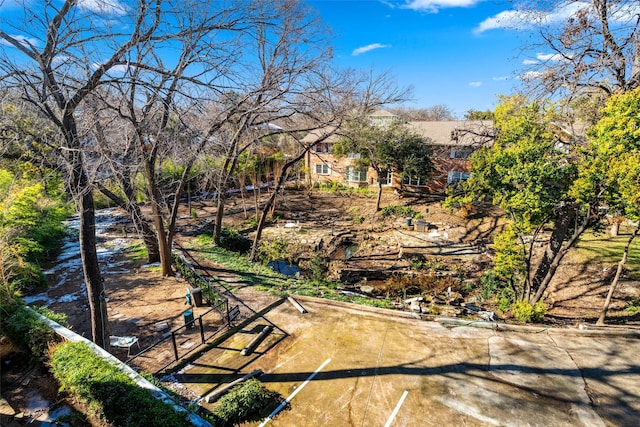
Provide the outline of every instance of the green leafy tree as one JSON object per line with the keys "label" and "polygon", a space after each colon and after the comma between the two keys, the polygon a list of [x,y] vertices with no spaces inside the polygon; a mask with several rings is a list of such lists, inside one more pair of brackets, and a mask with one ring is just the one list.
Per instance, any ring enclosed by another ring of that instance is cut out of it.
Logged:
{"label": "green leafy tree", "polygon": [[524,246],[520,240],[514,223],[511,223],[499,234],[495,237],[493,249],[495,250],[496,254],[493,271],[496,277],[514,291],[508,294],[515,297],[522,296],[524,289],[522,285],[526,276],[527,263],[527,254]]}
{"label": "green leafy tree", "polygon": [[[611,97],[602,111],[602,118],[588,131],[589,145],[581,154],[582,166],[580,173],[572,188],[573,195],[579,200],[585,200],[595,193],[601,193],[604,201],[611,211],[620,213],[625,217],[636,222],[640,220],[640,118],[637,113],[640,109],[640,88]],[[640,232],[640,227],[636,227],[626,244],[597,323],[603,325],[612,298],[626,263],[630,248],[634,240]]]}
{"label": "green leafy tree", "polygon": [[383,180],[387,173],[396,172],[402,177],[411,176],[419,176],[426,179],[433,171],[432,150],[424,137],[413,132],[401,121],[395,121],[389,124],[381,125],[371,124],[367,116],[361,116],[349,122],[345,127],[344,133],[345,137],[338,143],[334,145],[334,155],[343,156],[349,153],[355,153],[359,155],[356,164],[361,167],[370,167],[376,171],[378,190],[376,209],[380,210]]}
{"label": "green leafy tree", "polygon": [[[457,188],[463,192],[449,198],[448,204],[466,204],[476,201],[489,201],[505,210],[506,214],[511,221],[511,229],[527,255],[521,258],[524,262],[524,274],[510,277],[521,281],[517,288],[523,289],[522,298],[534,303],[539,300],[557,268],[562,257],[590,222],[589,215],[583,215],[583,205],[575,202],[567,193],[576,173],[576,168],[565,151],[558,149],[557,142],[567,137],[550,124],[560,119],[555,109],[540,102],[531,102],[523,96],[502,97],[495,111],[495,126],[498,131],[495,142],[492,146],[478,150],[471,156],[472,176]],[[552,236],[541,260],[534,270],[531,257],[534,242],[539,233],[549,224],[553,224]],[[514,262],[513,255],[514,251],[511,245],[502,245],[503,254],[498,254],[498,260]],[[568,241],[563,245],[571,227],[578,219],[582,221]],[[524,243],[524,235],[533,235],[527,248]]]}
{"label": "green leafy tree", "polygon": [[494,114],[492,111],[488,110],[484,111],[471,109],[465,113],[465,119],[468,120],[493,120],[494,118]]}

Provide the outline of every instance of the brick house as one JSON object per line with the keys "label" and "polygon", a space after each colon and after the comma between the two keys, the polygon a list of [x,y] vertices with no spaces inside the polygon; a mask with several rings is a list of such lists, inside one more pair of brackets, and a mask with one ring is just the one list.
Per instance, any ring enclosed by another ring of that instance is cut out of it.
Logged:
{"label": "brick house", "polygon": [[[387,171],[382,178],[383,186],[410,191],[436,193],[443,193],[448,186],[469,178],[471,173],[469,159],[470,154],[479,147],[489,144],[493,141],[493,121],[413,121],[406,123],[412,131],[424,137],[432,147],[433,153],[434,173],[427,179],[420,177],[407,177],[403,179],[392,171]],[[359,187],[377,185],[377,177],[374,168],[358,168],[356,160],[358,154],[352,154],[339,158],[333,155],[331,146],[340,140],[341,136],[334,128],[325,128],[309,133],[302,142],[311,145],[305,164],[309,184],[336,181],[347,185]],[[370,117],[373,124],[382,125],[398,118],[381,109]]]}

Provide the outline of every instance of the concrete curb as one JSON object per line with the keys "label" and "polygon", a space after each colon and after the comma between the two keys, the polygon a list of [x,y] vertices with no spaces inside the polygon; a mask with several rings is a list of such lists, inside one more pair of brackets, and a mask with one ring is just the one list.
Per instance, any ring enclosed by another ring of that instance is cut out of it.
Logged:
{"label": "concrete curb", "polygon": [[640,338],[640,328],[629,328],[623,329],[616,326],[597,326],[580,323],[576,328],[561,328],[542,325],[522,325],[493,322],[478,320],[447,317],[427,316],[414,313],[367,306],[346,302],[301,295],[295,295],[296,299],[313,303],[354,310],[359,312],[389,317],[437,322],[443,325],[463,326],[502,331],[536,333],[546,333],[556,335],[571,335],[589,337],[613,337]]}
{"label": "concrete curb", "polygon": [[77,342],[81,342],[87,345],[98,355],[110,363],[114,364],[125,373],[140,387],[149,390],[155,398],[171,406],[178,412],[186,413],[189,421],[193,426],[202,427],[213,427],[210,423],[196,414],[188,411],[173,400],[170,395],[157,387],[127,365],[96,344],[55,322],[32,310],[35,314],[49,326],[54,332],[68,341]]}

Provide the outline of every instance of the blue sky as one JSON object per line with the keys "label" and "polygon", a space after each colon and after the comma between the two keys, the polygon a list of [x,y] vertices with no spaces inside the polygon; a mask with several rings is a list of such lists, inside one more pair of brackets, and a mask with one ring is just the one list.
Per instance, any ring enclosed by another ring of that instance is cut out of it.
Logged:
{"label": "blue sky", "polygon": [[[530,46],[536,35],[532,22],[533,17],[541,24],[556,27],[579,9],[590,6],[589,0],[575,0],[563,2],[529,2],[552,8],[545,11],[526,11],[514,9],[517,2],[506,0],[306,0],[334,32],[334,58],[338,65],[377,72],[390,71],[401,87],[413,87],[413,100],[406,105],[417,108],[445,105],[461,119],[468,110],[486,110],[495,108],[497,94],[513,94],[520,85],[519,76],[526,72],[535,77],[535,65],[545,61],[553,62],[562,59],[548,52],[534,50],[524,53],[522,49]],[[121,16],[128,8],[126,0],[78,0],[78,9],[96,12],[106,16]],[[0,0],[0,26],[12,23],[11,16],[25,4],[41,5],[36,0]],[[640,13],[640,3],[634,0],[620,3],[620,12],[610,16],[610,20],[626,23],[634,21]],[[11,32],[12,37],[29,41],[28,36]],[[19,31],[14,26],[9,31]],[[39,41],[31,41],[36,47]]]}
{"label": "blue sky", "polygon": [[332,28],[334,40],[334,54],[338,65],[379,71],[390,70],[401,86],[413,86],[413,101],[405,105],[413,107],[428,107],[436,105],[446,105],[461,119],[469,109],[481,110],[494,109],[497,94],[511,94],[519,83],[517,76],[524,68],[520,50],[529,31],[507,29],[513,3],[501,0],[310,0],[309,5],[318,10],[325,23]]}

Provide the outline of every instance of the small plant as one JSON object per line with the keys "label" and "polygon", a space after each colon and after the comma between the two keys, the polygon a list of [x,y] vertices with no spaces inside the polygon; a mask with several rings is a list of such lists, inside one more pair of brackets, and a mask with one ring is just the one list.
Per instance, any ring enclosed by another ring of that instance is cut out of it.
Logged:
{"label": "small plant", "polygon": [[221,398],[212,412],[216,421],[214,425],[225,426],[229,426],[239,424],[248,421],[253,421],[268,415],[268,411],[282,401],[282,397],[277,393],[267,389],[255,378],[247,381],[231,390],[228,394]]}
{"label": "small plant", "polygon": [[239,253],[246,253],[250,250],[252,242],[247,238],[234,229],[223,227],[221,231],[220,242],[220,246],[231,251]]}
{"label": "small plant", "polygon": [[327,260],[319,254],[315,254],[309,261],[309,265],[310,277],[312,281],[321,282],[325,280],[326,275],[328,268]]}
{"label": "small plant", "polygon": [[398,205],[388,205],[381,210],[381,214],[383,218],[388,218],[394,216],[400,216],[409,217],[413,218],[417,213],[410,206]]}
{"label": "small plant", "polygon": [[527,301],[518,301],[512,305],[512,312],[515,318],[523,323],[538,322],[542,320],[547,311],[546,305],[541,301],[536,302],[534,305],[531,304]]}
{"label": "small plant", "polygon": [[486,300],[490,299],[495,293],[500,286],[500,283],[496,275],[492,270],[488,270],[481,276],[479,280],[481,287],[480,293],[483,299]]}
{"label": "small plant", "polygon": [[439,262],[435,259],[421,257],[419,258],[414,258],[411,262],[411,268],[418,271],[425,271],[429,270],[438,271],[443,271],[447,269],[446,265]]}
{"label": "small plant", "polygon": [[356,207],[351,207],[348,212],[351,218],[354,225],[360,225],[364,222],[365,218],[363,217],[361,213],[360,208]]}
{"label": "small plant", "polygon": [[636,313],[640,312],[640,297],[633,297],[628,303],[627,308],[626,306],[625,310],[632,313]]}

